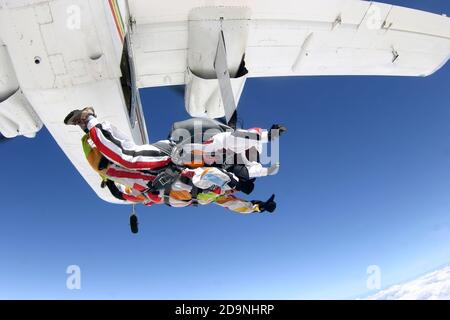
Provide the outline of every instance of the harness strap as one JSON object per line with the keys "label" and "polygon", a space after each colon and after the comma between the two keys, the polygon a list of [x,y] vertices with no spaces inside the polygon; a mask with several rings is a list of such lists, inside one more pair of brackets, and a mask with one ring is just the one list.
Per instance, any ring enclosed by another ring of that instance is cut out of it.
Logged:
{"label": "harness strap", "polygon": [[192,181],[189,177],[185,176],[180,176],[179,179],[181,182],[192,187],[191,192],[192,201],[198,204],[197,198],[198,194],[203,190],[193,185]]}
{"label": "harness strap", "polygon": [[191,198],[192,204],[193,206],[197,206],[198,205],[198,201],[197,197],[200,189],[197,187],[193,185],[192,184],[191,194]]}
{"label": "harness strap", "polygon": [[170,200],[170,193],[171,189],[170,186],[164,189],[164,197],[163,195],[164,202],[167,206],[171,207]]}

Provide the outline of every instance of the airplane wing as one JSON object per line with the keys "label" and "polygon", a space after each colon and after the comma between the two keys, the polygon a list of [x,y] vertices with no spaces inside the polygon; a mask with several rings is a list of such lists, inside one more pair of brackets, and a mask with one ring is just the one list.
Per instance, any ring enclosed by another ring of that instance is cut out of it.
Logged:
{"label": "airplane wing", "polygon": [[113,0],[102,1],[82,0],[1,0],[0,5],[0,133],[9,139],[20,134],[32,138],[44,125],[79,172],[100,198],[110,202],[117,202],[108,192],[100,188],[100,177],[89,167],[79,143],[83,133],[77,128],[64,126],[62,119],[73,109],[92,105],[100,117],[110,121],[139,144],[148,142],[147,131],[139,97],[139,88],[186,84],[185,105],[190,115],[214,118],[226,115],[229,119],[235,111],[225,104],[237,105],[247,77],[338,75],[428,76],[447,62],[450,54],[450,19],[444,16],[380,3],[354,0]]}
{"label": "airplane wing", "polygon": [[[272,1],[250,0],[205,1],[199,0],[168,1],[146,0],[130,0],[130,13],[134,20],[133,37],[137,71],[137,83],[140,88],[184,84],[191,55],[201,55],[197,60],[208,60],[208,52],[190,52],[196,30],[191,24],[200,21],[214,20],[214,16],[195,14],[194,8],[204,8],[209,5],[224,6],[225,20],[244,21],[245,39],[232,40],[245,42],[245,63],[249,77],[340,75],[426,76],[433,73],[446,63],[450,55],[450,19],[445,16],[376,2],[348,0],[282,0]],[[247,8],[246,14],[237,13],[226,16],[225,8],[232,6]]]}

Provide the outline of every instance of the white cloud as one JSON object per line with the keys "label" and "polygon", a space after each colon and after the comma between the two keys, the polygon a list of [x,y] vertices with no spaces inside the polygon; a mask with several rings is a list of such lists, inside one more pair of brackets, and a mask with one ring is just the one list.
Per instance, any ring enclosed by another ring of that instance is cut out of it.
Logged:
{"label": "white cloud", "polygon": [[392,286],[366,298],[370,300],[450,300],[450,266],[446,266],[446,267],[419,277],[419,278],[405,283]]}

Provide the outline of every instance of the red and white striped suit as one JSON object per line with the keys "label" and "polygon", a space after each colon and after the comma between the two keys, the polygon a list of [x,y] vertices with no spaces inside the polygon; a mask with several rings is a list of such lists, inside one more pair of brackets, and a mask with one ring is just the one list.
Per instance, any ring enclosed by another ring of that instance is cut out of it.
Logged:
{"label": "red and white striped suit", "polygon": [[90,117],[87,126],[90,138],[101,153],[112,162],[118,165],[131,170],[148,170],[157,169],[168,165],[171,161],[170,156],[157,147],[151,144],[140,145],[136,145],[131,139],[127,137],[116,128],[106,121],[100,122],[94,117]]}

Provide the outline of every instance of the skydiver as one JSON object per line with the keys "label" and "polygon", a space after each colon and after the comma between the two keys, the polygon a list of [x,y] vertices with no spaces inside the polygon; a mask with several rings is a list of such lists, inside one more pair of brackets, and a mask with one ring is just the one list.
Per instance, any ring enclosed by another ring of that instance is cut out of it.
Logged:
{"label": "skydiver", "polygon": [[[164,150],[160,149],[158,145],[162,143],[170,144],[170,141],[161,141],[154,145],[136,146],[134,142],[130,141],[114,127],[107,123],[98,123],[93,108],[86,108],[82,110],[74,110],[65,118],[64,123],[70,125],[79,125],[84,131],[90,133],[85,138],[93,141],[96,152],[88,156],[88,160],[94,157],[101,159],[98,169],[104,172],[99,172],[102,176],[117,179],[119,176],[122,181],[117,182],[118,185],[131,185],[131,187],[127,187],[128,192],[123,193],[129,201],[135,201],[142,198],[142,192],[145,191],[150,181],[154,180],[155,176],[141,169],[147,169],[152,170],[159,169],[170,162],[170,158]],[[226,192],[227,198],[222,194],[212,197],[224,206],[235,207],[239,211],[254,212],[251,208],[255,207],[255,212],[264,211],[266,206],[269,212],[275,210],[275,201],[269,201],[265,207],[265,202],[258,201],[254,202],[247,202],[247,208],[240,208],[240,204],[236,207],[236,203],[246,203],[235,197],[230,195],[231,191],[241,190],[253,182],[246,181],[246,183],[240,182],[240,189],[238,184],[232,189]],[[173,190],[165,188],[165,191],[169,191],[174,196],[164,197],[171,199],[173,206],[183,206],[197,200],[188,194],[188,190]],[[279,166],[277,163],[268,170],[273,172],[273,167],[277,171]],[[241,139],[240,143],[234,145],[242,149],[243,144]],[[255,141],[266,140],[264,137],[260,138],[256,136]],[[187,196],[183,198],[179,198],[179,191]],[[236,137],[242,139],[239,135],[245,133],[242,129]],[[173,181],[173,187],[178,188],[177,181]],[[259,134],[251,131],[247,133],[251,135]],[[147,192],[147,195],[154,198],[155,194],[151,194]],[[204,198],[205,194],[202,189],[201,194]],[[223,135],[222,140],[227,138],[227,135]],[[142,156],[149,157],[143,161]],[[129,180],[124,184],[123,179]],[[110,160],[114,165],[109,165]],[[163,164],[160,164],[161,160],[162,157]],[[182,202],[176,203],[179,199]],[[149,202],[158,202],[153,200]],[[185,201],[189,199],[193,200],[191,201]],[[133,183],[129,184],[132,179]],[[232,151],[240,151],[236,149]]]}
{"label": "skydiver", "polygon": [[214,203],[237,213],[245,214],[252,213],[274,212],[276,208],[275,195],[273,195],[266,201],[247,201],[235,196],[235,189],[224,190],[217,187],[210,190],[200,190],[197,194],[193,195],[191,186],[178,180],[173,184],[169,190],[162,190],[156,193],[143,193],[126,186],[120,184],[111,180],[106,180],[104,184],[117,199],[132,203],[141,203],[148,206],[156,204],[165,204],[172,207],[184,207],[194,205],[205,205]]}
{"label": "skydiver", "polygon": [[160,204],[164,203],[174,207],[183,207],[198,204],[203,205],[214,203],[239,213],[274,212],[276,205],[273,195],[268,201],[247,201],[237,197],[233,194],[238,190],[249,195],[253,190],[253,180],[243,180],[224,170],[214,167],[190,169],[186,167],[172,184],[162,189],[150,190],[151,182],[155,180],[158,172],[139,171],[127,169],[105,160],[103,156],[90,141],[87,133],[82,139],[82,144],[85,155],[90,165],[102,178],[102,187],[107,187],[113,196],[120,200],[132,203],[141,203],[147,205]]}
{"label": "skydiver", "polygon": [[[98,122],[93,108],[88,107],[83,109],[70,112],[63,122],[67,125],[79,125],[84,131],[89,133],[90,137],[97,148],[108,160],[130,170],[153,170],[165,167],[173,160],[165,149],[171,149],[174,145],[174,141],[163,140],[153,144],[137,145],[117,129],[106,121]],[[233,132],[224,132],[214,135],[210,140],[203,143],[190,143],[182,146],[182,165],[195,167],[208,165],[202,160],[199,164],[193,154],[200,153],[204,156],[223,150],[230,150],[237,154],[244,154],[246,150],[253,148],[260,152],[263,144],[277,137],[270,134],[274,131],[268,131],[257,128],[248,130],[237,130]],[[279,164],[276,164],[269,168],[265,168],[259,163],[255,161],[244,161],[248,177],[252,178],[275,174],[278,172]],[[274,125],[271,129],[275,129],[281,134],[287,130],[284,126]],[[245,155],[240,158],[245,159]]]}

